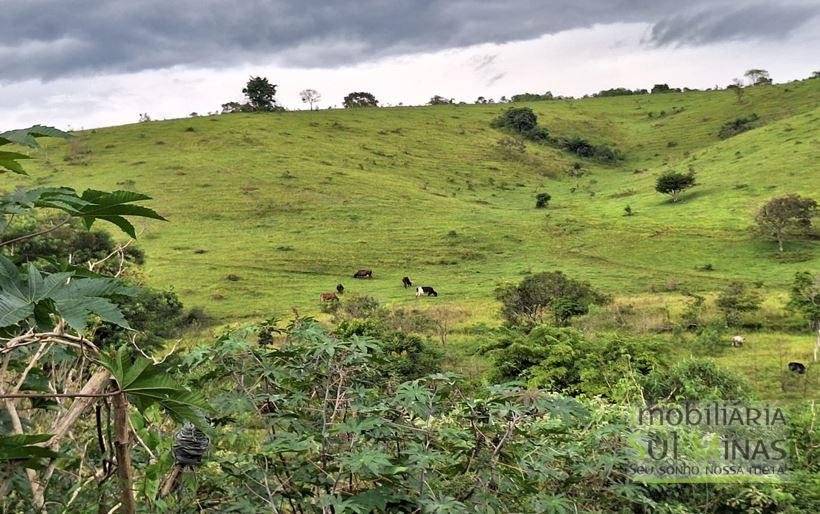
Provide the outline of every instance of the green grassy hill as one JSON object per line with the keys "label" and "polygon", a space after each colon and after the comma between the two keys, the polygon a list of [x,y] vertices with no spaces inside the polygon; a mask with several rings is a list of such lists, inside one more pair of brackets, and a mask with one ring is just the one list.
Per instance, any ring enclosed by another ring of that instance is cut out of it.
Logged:
{"label": "green grassy hill", "polygon": [[[342,281],[349,291],[370,294],[389,304],[418,302],[411,291],[401,288],[402,275],[440,290],[439,302],[468,304],[478,320],[496,316],[491,294],[498,283],[532,272],[559,268],[622,297],[669,289],[714,290],[732,278],[761,282],[773,289],[783,288],[796,270],[819,268],[815,242],[789,243],[788,259],[779,258],[775,245],[752,238],[747,230],[756,209],[771,196],[792,192],[817,196],[820,188],[818,132],[820,81],[811,80],[779,86],[751,88],[740,103],[731,91],[680,93],[517,104],[531,106],[552,136],[577,135],[615,147],[625,158],[616,165],[601,165],[548,146],[529,144],[523,158],[508,158],[496,143],[502,134],[488,125],[507,105],[444,106],[229,115],[144,123],[83,132],[71,143],[51,143],[33,169],[39,182],[137,190],[153,196],[153,204],[170,222],[143,224],[140,244],[148,253],[147,282],[161,288],[172,284],[188,306],[199,305],[223,321],[286,313],[292,305],[308,313],[318,311],[318,296]],[[697,171],[699,185],[675,205],[653,191],[656,175],[669,169]],[[722,123],[753,112],[762,118],[760,127],[723,141],[716,135]],[[546,191],[553,196],[548,210],[534,210],[534,195]],[[375,270],[373,281],[353,281],[351,274],[363,266]],[[576,179],[568,173],[574,162],[581,162],[583,175]],[[628,203],[635,216],[622,215]],[[715,271],[697,270],[708,262]]]}

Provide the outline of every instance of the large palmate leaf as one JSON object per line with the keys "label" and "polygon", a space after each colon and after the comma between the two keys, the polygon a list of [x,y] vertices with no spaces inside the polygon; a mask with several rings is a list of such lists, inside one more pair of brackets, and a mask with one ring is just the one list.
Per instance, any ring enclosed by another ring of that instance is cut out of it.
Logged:
{"label": "large palmate leaf", "polygon": [[110,322],[125,328],[129,327],[120,310],[110,299],[111,297],[134,294],[134,289],[123,285],[120,281],[112,278],[74,278],[72,271],[44,275],[32,264],[28,264],[22,272],[4,256],[0,255],[0,328],[10,327],[32,319],[42,326],[49,326],[49,315],[53,314],[63,318],[73,329],[80,331],[85,328],[87,319],[90,314],[95,314],[105,321]]}
{"label": "large palmate leaf", "polygon": [[151,199],[147,195],[126,191],[103,192],[89,189],[79,195],[71,188],[61,188],[44,187],[26,190],[18,190],[0,198],[0,214],[22,214],[36,208],[49,208],[59,210],[73,217],[80,217],[88,229],[97,220],[105,220],[117,226],[131,237],[136,238],[135,228],[124,216],[131,216],[155,219],[165,221],[163,217],[150,208],[134,204],[134,202]]}
{"label": "large palmate leaf", "polygon": [[36,125],[28,128],[12,130],[0,133],[0,145],[13,143],[35,148],[39,146],[36,140],[37,137],[52,137],[69,138],[71,135],[58,129],[41,125]]}
{"label": "large palmate leaf", "polygon": [[[36,140],[37,137],[52,137],[69,138],[70,134],[51,127],[37,125],[30,128],[13,130],[0,133],[0,146],[8,144],[17,144],[35,148],[39,146]],[[30,158],[27,155],[14,152],[0,151],[0,173],[9,171],[20,174],[26,174],[22,167],[17,161]]]}
{"label": "large palmate leaf", "polygon": [[113,354],[101,356],[101,364],[107,368],[115,379],[120,389],[128,395],[130,401],[142,412],[153,404],[158,404],[177,422],[189,421],[202,429],[207,428],[200,411],[210,409],[201,394],[186,390],[175,382],[171,376],[158,365],[140,355],[132,360],[128,347],[123,346]]}

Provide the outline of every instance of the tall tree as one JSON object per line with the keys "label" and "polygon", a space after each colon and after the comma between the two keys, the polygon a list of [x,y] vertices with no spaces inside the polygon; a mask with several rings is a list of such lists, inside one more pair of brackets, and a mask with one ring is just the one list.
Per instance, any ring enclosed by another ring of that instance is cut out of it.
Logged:
{"label": "tall tree", "polygon": [[677,202],[681,193],[686,190],[696,185],[694,173],[689,173],[685,174],[673,171],[669,171],[658,177],[655,188],[657,192],[670,195],[673,202]]}
{"label": "tall tree", "polygon": [[366,92],[353,92],[344,97],[343,104],[345,108],[366,107],[378,107],[378,101],[372,93]]}
{"label": "tall tree", "polygon": [[771,84],[772,80],[771,79],[768,71],[763,69],[749,69],[743,75],[748,78],[752,86],[753,85],[758,85]]}
{"label": "tall tree", "polygon": [[812,221],[818,210],[818,205],[815,200],[802,197],[796,194],[790,194],[785,196],[773,198],[760,208],[755,218],[758,233],[777,239],[780,253],[784,250],[783,244],[786,238],[792,235],[796,236],[804,235],[812,229]]}
{"label": "tall tree", "polygon": [[273,111],[275,106],[275,97],[277,85],[270,83],[267,78],[256,76],[258,77],[251,77],[242,91],[247,97],[252,110],[257,111]]}
{"label": "tall tree", "polygon": [[303,103],[308,103],[310,110],[313,110],[313,106],[321,100],[321,94],[317,91],[313,89],[305,89],[300,92],[300,96]]}
{"label": "tall tree", "polygon": [[502,302],[502,315],[510,324],[530,327],[543,323],[550,314],[555,325],[564,326],[572,317],[588,313],[590,304],[602,305],[610,301],[609,297],[593,289],[589,283],[572,279],[558,271],[535,274],[527,277],[518,284],[509,284],[496,289],[496,298]]}
{"label": "tall tree", "polygon": [[816,339],[813,351],[813,359],[816,363],[820,349],[820,275],[814,275],[806,271],[796,273],[790,292],[790,297],[787,307],[791,310],[801,314],[807,321],[812,331],[816,332]]}

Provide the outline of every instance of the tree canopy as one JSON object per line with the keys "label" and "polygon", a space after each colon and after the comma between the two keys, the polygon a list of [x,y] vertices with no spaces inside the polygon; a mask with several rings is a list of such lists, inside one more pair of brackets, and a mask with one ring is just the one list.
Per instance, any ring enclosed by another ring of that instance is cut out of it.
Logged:
{"label": "tree canopy", "polygon": [[372,107],[378,107],[379,102],[372,93],[366,92],[353,92],[344,97],[343,104],[345,108]]}
{"label": "tree canopy", "polygon": [[276,103],[275,98],[277,85],[270,83],[267,78],[256,76],[258,77],[251,77],[242,91],[247,98],[252,111],[273,111]]}

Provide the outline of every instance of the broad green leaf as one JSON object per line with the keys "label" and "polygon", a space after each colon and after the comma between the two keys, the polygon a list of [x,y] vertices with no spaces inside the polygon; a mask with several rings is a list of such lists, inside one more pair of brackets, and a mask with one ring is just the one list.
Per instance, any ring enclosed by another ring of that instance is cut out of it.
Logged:
{"label": "broad green leaf", "polygon": [[13,143],[35,148],[39,146],[35,138],[40,137],[51,137],[68,138],[72,135],[54,128],[40,125],[36,125],[29,128],[23,129],[17,129],[0,133],[0,145]]}
{"label": "broad green leaf", "polygon": [[114,354],[101,356],[101,362],[112,374],[121,390],[126,393],[134,405],[142,412],[154,404],[158,404],[177,422],[190,421],[203,430],[208,427],[199,411],[210,409],[202,395],[187,390],[178,385],[169,374],[146,358],[139,356],[131,361],[129,349],[124,345]]}
{"label": "broad green leaf", "polygon": [[0,151],[0,174],[4,171],[3,169],[19,174],[27,174],[22,167],[17,161],[31,158],[23,153]]}

